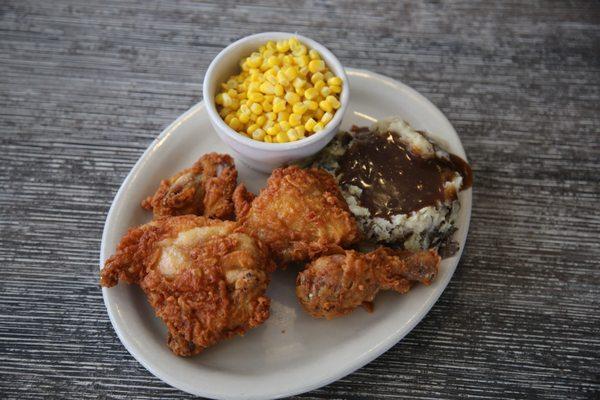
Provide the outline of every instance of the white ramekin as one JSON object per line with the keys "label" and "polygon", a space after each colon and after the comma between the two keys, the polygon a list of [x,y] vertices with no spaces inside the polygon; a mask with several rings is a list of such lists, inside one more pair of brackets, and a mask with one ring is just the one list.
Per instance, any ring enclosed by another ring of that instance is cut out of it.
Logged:
{"label": "white ramekin", "polygon": [[[245,37],[231,44],[221,51],[211,63],[205,75],[203,86],[204,101],[211,123],[221,139],[231,148],[234,156],[242,161],[250,167],[259,171],[269,173],[275,168],[314,154],[323,148],[333,137],[337,131],[341,122],[349,101],[349,89],[348,80],[342,65],[336,57],[325,47],[312,39],[296,34],[280,32],[266,32]],[[269,143],[253,140],[236,132],[225,123],[218,113],[214,100],[221,83],[225,81],[232,75],[240,72],[239,61],[249,55],[271,39],[275,41],[295,37],[308,47],[318,51],[332,73],[343,80],[343,86],[340,98],[341,107],[336,111],[333,119],[328,123],[324,129],[306,138],[294,142],[282,143]]]}

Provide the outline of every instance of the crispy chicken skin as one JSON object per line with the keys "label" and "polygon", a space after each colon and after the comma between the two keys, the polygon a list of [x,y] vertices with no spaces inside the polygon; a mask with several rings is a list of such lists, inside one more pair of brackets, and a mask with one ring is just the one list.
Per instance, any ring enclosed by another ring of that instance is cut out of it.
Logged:
{"label": "crispy chicken skin", "polygon": [[221,219],[233,219],[233,209],[232,195],[236,185],[237,173],[233,160],[229,155],[223,154],[211,153],[203,156],[190,168],[182,170],[170,178],[162,180],[155,194],[145,199],[141,204],[143,208],[153,211],[155,217],[171,216],[191,214]]}
{"label": "crispy chicken skin", "polygon": [[393,290],[400,293],[407,293],[415,282],[419,282],[428,285],[436,276],[440,260],[440,257],[435,250],[422,251],[414,253],[381,247],[370,253],[364,254],[351,250],[338,254],[323,256],[313,261],[298,275],[296,283],[296,294],[304,309],[313,317],[330,319],[348,314],[361,305],[365,305],[369,311],[372,302],[379,290]]}
{"label": "crispy chicken skin", "polygon": [[296,166],[275,169],[267,182],[267,186],[256,198],[241,185],[236,190],[234,197],[235,210],[243,232],[253,235],[269,246],[278,262],[283,264],[307,260],[319,255],[337,251],[342,247],[350,245],[359,239],[359,233],[356,222],[341,194],[333,177],[322,169],[302,169]]}
{"label": "crispy chicken skin", "polygon": [[265,246],[244,233],[234,232],[236,226],[234,222],[213,220],[199,216],[188,215],[160,218],[139,227],[131,229],[122,239],[115,254],[107,260],[101,272],[101,285],[107,287],[115,286],[119,281],[138,284],[144,291],[157,316],[165,322],[169,330],[168,345],[175,354],[182,356],[194,355],[223,339],[242,334],[264,322],[269,316],[270,299],[264,294],[270,279],[269,274],[275,267]]}

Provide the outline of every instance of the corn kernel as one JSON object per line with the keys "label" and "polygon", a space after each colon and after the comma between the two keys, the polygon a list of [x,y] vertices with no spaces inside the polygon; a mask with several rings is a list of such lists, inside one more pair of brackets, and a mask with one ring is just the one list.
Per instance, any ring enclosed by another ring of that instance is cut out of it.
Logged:
{"label": "corn kernel", "polygon": [[278,122],[287,121],[289,118],[290,113],[286,111],[283,111],[278,113],[278,117],[277,120]]}
{"label": "corn kernel", "polygon": [[306,85],[307,81],[298,77],[293,80],[292,86],[296,89],[304,87]]}
{"label": "corn kernel", "polygon": [[293,105],[298,102],[300,101],[300,97],[298,94],[290,92],[289,92],[285,94],[285,99],[289,104]]}
{"label": "corn kernel", "polygon": [[321,117],[321,121],[324,125],[331,121],[333,118],[333,114],[330,112],[325,112],[322,118]]}
{"label": "corn kernel", "polygon": [[275,141],[278,143],[285,143],[289,141],[288,137],[286,132],[279,132],[275,137]]}
{"label": "corn kernel", "polygon": [[231,113],[231,109],[227,107],[224,107],[219,111],[219,115],[223,118],[230,113]]}
{"label": "corn kernel", "polygon": [[267,120],[266,116],[264,115],[260,115],[256,120],[256,124],[262,127],[263,126],[264,126]]}
{"label": "corn kernel", "polygon": [[261,127],[256,124],[252,124],[247,127],[246,132],[251,135],[253,132],[260,128]]}
{"label": "corn kernel", "polygon": [[282,121],[278,123],[280,124],[279,125],[282,132],[283,131],[285,132],[293,127],[291,125],[288,121]]}
{"label": "corn kernel", "polygon": [[323,80],[319,80],[314,84],[314,88],[318,91],[320,92],[322,88],[326,86],[325,82]]}
{"label": "corn kernel", "polygon": [[325,64],[323,60],[313,60],[308,63],[308,67],[310,71],[310,72],[315,73],[323,70],[324,68],[325,70]]}
{"label": "corn kernel", "polygon": [[330,71],[328,71],[324,73],[324,77],[327,82],[330,78],[334,77],[333,73]]}
{"label": "corn kernel", "polygon": [[[310,61],[310,59],[307,55],[303,54],[304,55],[299,55],[295,57],[295,60],[298,66],[303,67],[310,65],[308,64],[314,61]],[[317,71],[312,71],[311,69],[311,72],[315,72]],[[310,66],[309,69],[310,71]]]}
{"label": "corn kernel", "polygon": [[258,103],[252,103],[252,106],[251,104],[250,108],[253,114],[258,115],[260,115],[263,111],[262,106]]}
{"label": "corn kernel", "polygon": [[290,37],[292,38],[288,39],[289,49],[293,49],[292,50],[300,45],[300,44],[299,40],[295,37]]}
{"label": "corn kernel", "polygon": [[308,54],[311,59],[311,60],[320,59],[320,56],[317,50],[311,49]]}
{"label": "corn kernel", "polygon": [[254,102],[258,103],[263,101],[264,99],[264,97],[262,93],[257,92],[253,92],[248,95],[248,99]]}
{"label": "corn kernel", "polygon": [[[314,115],[317,120],[320,120],[324,114],[326,112],[322,109],[321,108],[317,109]],[[254,115],[253,113],[252,115]]]}
{"label": "corn kernel", "polygon": [[268,112],[272,111],[272,103],[265,99],[261,104],[262,107],[264,112]]}
{"label": "corn kernel", "polygon": [[276,44],[276,48],[279,52],[284,53],[288,51],[290,47],[289,46],[289,41],[287,40],[281,40],[283,41],[278,41]]}
{"label": "corn kernel", "polygon": [[266,129],[266,133],[271,136],[274,136],[278,134],[281,130],[280,126],[278,124],[274,124],[273,126]]}
{"label": "corn kernel", "polygon": [[295,113],[291,113],[293,114],[290,114],[288,121],[292,127],[293,127],[297,126],[301,124],[301,115]]}
{"label": "corn kernel", "polygon": [[310,77],[312,83],[314,84],[319,81],[323,81],[324,80],[324,76],[321,72],[317,72],[313,74],[312,73],[311,79]]}
{"label": "corn kernel", "polygon": [[295,129],[291,129],[287,131],[287,134],[289,141],[295,141],[299,139],[298,133],[297,133]]}
{"label": "corn kernel", "polygon": [[277,73],[277,80],[280,85],[284,86],[288,86],[290,82],[284,70],[279,70]]}
{"label": "corn kernel", "polygon": [[220,93],[215,96],[215,103],[218,105],[223,105],[223,93]]}
{"label": "corn kernel", "polygon": [[294,128],[297,133],[299,137],[300,138],[306,137],[305,136],[305,131],[306,131],[303,125],[299,125]]}
{"label": "corn kernel", "polygon": [[332,93],[337,94],[341,92],[342,88],[341,86],[330,85],[330,86]]}
{"label": "corn kernel", "polygon": [[318,104],[316,101],[306,100],[303,103],[307,106],[308,110],[314,111],[318,109]]}
{"label": "corn kernel", "polygon": [[314,132],[318,132],[324,129],[324,125],[320,122],[319,122],[315,124],[314,128]]}
{"label": "corn kernel", "polygon": [[275,92],[275,86],[269,82],[263,82],[260,86],[260,91],[265,94],[274,94]]}
{"label": "corn kernel", "polygon": [[270,67],[271,67],[279,65],[280,61],[276,56],[272,55],[268,58],[267,63]]}
{"label": "corn kernel", "polygon": [[239,121],[244,124],[247,124],[250,120],[250,114],[248,113],[243,113],[239,115]]}
{"label": "corn kernel", "polygon": [[330,78],[327,80],[327,84],[330,86],[342,86],[342,79],[334,76],[335,77]]}
{"label": "corn kernel", "polygon": [[285,110],[286,105],[286,101],[284,99],[278,98],[274,98],[273,101],[273,112],[278,113],[284,110]]}
{"label": "corn kernel", "polygon": [[224,117],[224,121],[229,125],[232,118],[234,118],[235,115],[232,113],[229,114]]}
{"label": "corn kernel", "polygon": [[271,136],[265,136],[264,139],[265,142],[269,143],[273,143],[273,140]]}
{"label": "corn kernel", "polygon": [[330,87],[326,86],[325,86],[320,89],[320,94],[324,97],[329,97],[332,92]]}
{"label": "corn kernel", "polygon": [[328,102],[324,100],[320,102],[319,103],[319,107],[326,112],[331,112],[333,109],[332,105]]}
{"label": "corn kernel", "polygon": [[265,114],[268,120],[271,121],[275,121],[277,117],[277,114],[275,112],[271,111],[272,112],[268,112]]}
{"label": "corn kernel", "polygon": [[240,121],[236,116],[229,121],[229,126],[233,129],[237,131],[242,128],[242,124]]}
{"label": "corn kernel", "polygon": [[261,66],[263,61],[262,57],[258,54],[257,53],[253,53],[247,60],[250,67],[255,68],[257,68]]}
{"label": "corn kernel", "polygon": [[332,108],[337,110],[341,105],[341,104],[337,98],[333,96],[329,95],[331,96],[327,96],[325,100],[326,101],[332,106]]}
{"label": "corn kernel", "polygon": [[285,90],[282,84],[277,84],[275,87],[275,95],[280,97],[284,95],[285,91]]}
{"label": "corn kernel", "polygon": [[257,81],[251,81],[248,86],[247,92],[249,93],[252,92],[259,92],[260,88],[260,83]]}
{"label": "corn kernel", "polygon": [[298,114],[301,115],[305,113],[308,109],[308,108],[304,103],[300,102],[299,102],[295,104],[294,104],[292,109],[294,114]]}
{"label": "corn kernel", "polygon": [[309,100],[311,100],[317,97],[319,93],[317,92],[319,91],[314,88],[308,88],[304,93],[304,97]]}
{"label": "corn kernel", "polygon": [[252,132],[252,138],[256,140],[262,141],[263,140],[265,136],[265,132],[264,130],[259,128]]}

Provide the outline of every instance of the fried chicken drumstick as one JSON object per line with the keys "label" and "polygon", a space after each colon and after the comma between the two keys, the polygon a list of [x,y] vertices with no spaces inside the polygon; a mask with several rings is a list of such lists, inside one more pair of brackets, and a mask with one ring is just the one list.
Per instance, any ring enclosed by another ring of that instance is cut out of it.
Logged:
{"label": "fried chicken drumstick", "polygon": [[422,251],[415,253],[404,251],[397,251],[382,247],[370,253],[363,254],[352,250],[347,250],[343,253],[320,257],[312,262],[298,275],[296,283],[296,294],[304,309],[313,317],[330,319],[348,314],[362,304],[368,307],[380,290],[393,290],[400,293],[407,293],[416,281],[428,285],[435,277],[437,273],[440,257],[435,250]]}
{"label": "fried chicken drumstick", "polygon": [[168,345],[175,354],[182,356],[194,355],[223,339],[242,334],[264,322],[269,316],[270,299],[264,294],[270,279],[268,274],[276,267],[269,257],[267,248],[246,234],[234,232],[237,225],[233,222],[213,220],[203,217],[188,215],[161,218],[131,230],[123,237],[114,255],[107,260],[101,272],[101,285],[107,287],[115,286],[119,281],[138,284],[144,291],[157,316],[165,322],[169,330]]}
{"label": "fried chicken drumstick", "polygon": [[142,203],[143,208],[153,211],[154,217],[171,216],[191,214],[220,219],[232,219],[234,210],[232,196],[236,186],[237,172],[232,158],[225,154],[210,153],[203,156],[190,168],[182,170],[170,178],[162,180],[155,194],[145,199]]}
{"label": "fried chicken drumstick", "polygon": [[241,230],[255,236],[269,246],[278,262],[285,264],[291,262],[307,260],[317,255],[324,254],[351,244],[358,240],[359,234],[356,222],[349,210],[333,177],[322,169],[302,169],[296,166],[275,169],[267,182],[267,186],[256,198],[241,185],[234,192],[234,202],[238,220],[241,224]]}

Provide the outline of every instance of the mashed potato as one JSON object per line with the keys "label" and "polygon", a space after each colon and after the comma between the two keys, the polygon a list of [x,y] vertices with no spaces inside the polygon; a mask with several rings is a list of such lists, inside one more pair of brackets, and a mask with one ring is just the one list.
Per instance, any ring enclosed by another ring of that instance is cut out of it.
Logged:
{"label": "mashed potato", "polygon": [[[385,215],[373,215],[373,208],[367,204],[363,191],[373,190],[373,185],[363,181],[364,188],[351,184],[344,180],[344,168],[341,168],[340,163],[344,164],[344,155],[360,140],[367,144],[374,140],[372,135],[387,135],[391,132],[395,134],[394,138],[399,144],[399,151],[407,151],[407,157],[420,157],[419,162],[430,160],[443,166],[452,165],[450,155],[440,148],[422,133],[412,128],[408,123],[398,118],[390,118],[378,122],[372,126],[370,132],[363,128],[341,133],[318,155],[312,165],[326,170],[336,177],[342,193],[366,238],[374,242],[400,246],[413,251],[435,247],[449,238],[455,230],[455,224],[460,206],[457,194],[463,184],[463,176],[458,170],[448,169],[441,173],[443,192],[438,200],[431,204],[407,212]],[[390,161],[384,168],[395,168],[394,162]],[[365,153],[359,153],[363,159]],[[412,173],[408,169],[407,174]]]}

